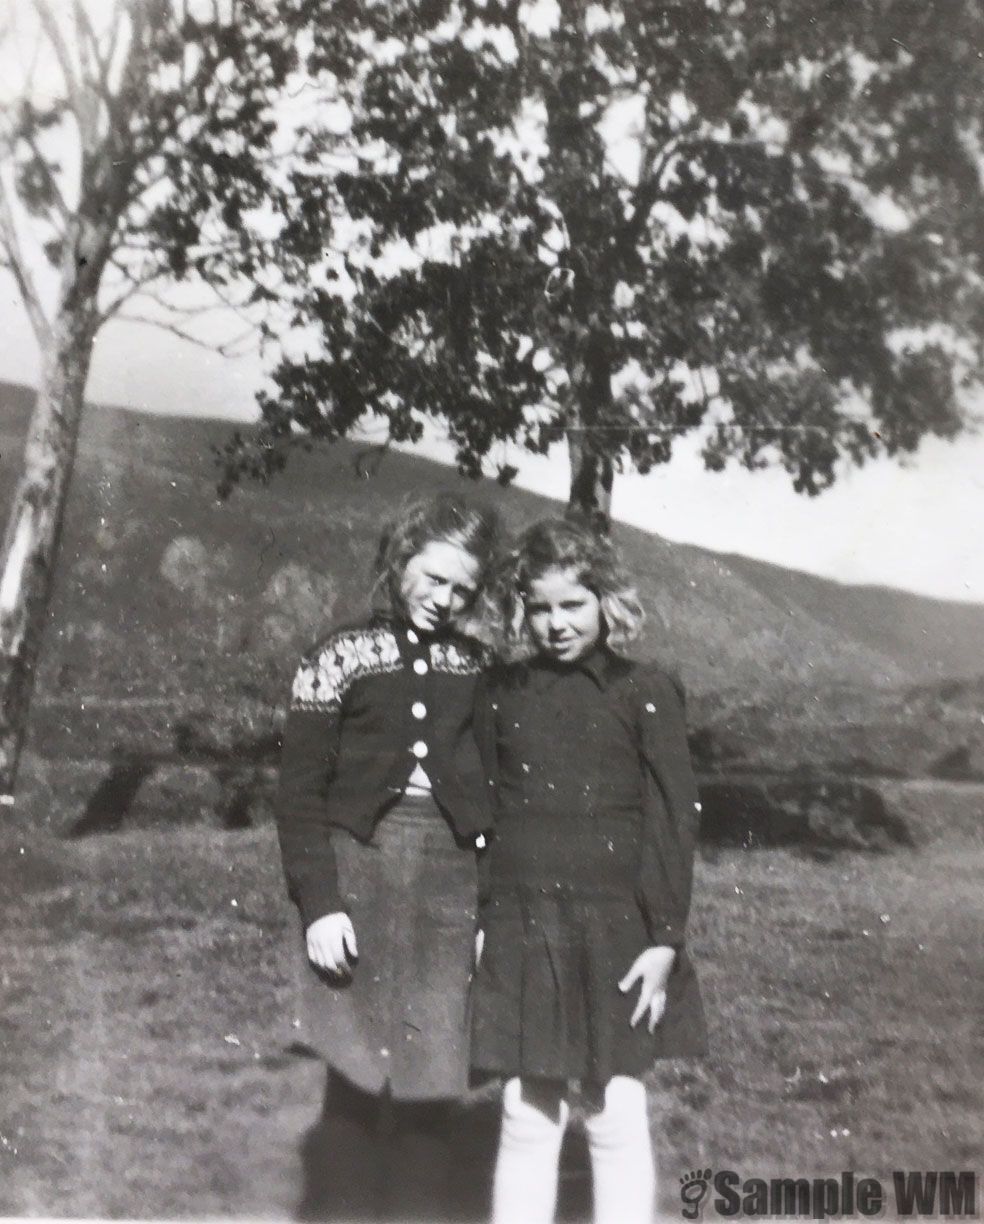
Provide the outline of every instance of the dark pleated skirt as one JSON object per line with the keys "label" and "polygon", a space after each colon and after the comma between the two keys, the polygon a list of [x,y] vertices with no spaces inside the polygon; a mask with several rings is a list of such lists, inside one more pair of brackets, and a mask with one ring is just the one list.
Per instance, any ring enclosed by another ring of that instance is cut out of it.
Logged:
{"label": "dark pleated skirt", "polygon": [[492,902],[482,910],[485,946],[473,989],[473,1067],[483,1073],[536,1076],[604,1086],[613,1075],[641,1075],[660,1058],[701,1055],[706,1052],[706,1030],[698,981],[686,951],[680,950],[668,984],[666,1012],[652,1035],[643,1019],[633,1030],[629,1022],[640,992],[637,984],[625,995],[617,987],[637,956],[651,944],[633,886],[637,856],[635,827],[627,821],[612,821],[586,829],[572,824],[553,833],[517,831],[515,842],[497,843],[498,871],[493,863]]}
{"label": "dark pleated skirt", "polygon": [[327,1060],[329,1066],[361,1090],[378,1094],[388,1087],[395,1100],[422,1100],[455,1097],[467,1088],[469,990],[474,952],[477,882],[474,849],[458,844],[451,828],[430,797],[403,797],[380,821],[369,844],[340,829],[333,833],[341,889],[358,938],[359,960],[350,981],[338,983],[313,968],[303,954],[299,959],[300,982],[299,1037]]}

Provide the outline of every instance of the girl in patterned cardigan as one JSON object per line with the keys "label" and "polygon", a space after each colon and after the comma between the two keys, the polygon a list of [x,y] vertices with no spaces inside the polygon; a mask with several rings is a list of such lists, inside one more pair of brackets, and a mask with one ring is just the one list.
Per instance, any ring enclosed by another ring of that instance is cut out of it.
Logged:
{"label": "girl in patterned cardigan", "polygon": [[498,546],[496,517],[454,495],[445,495],[413,504],[384,531],[378,551],[375,588],[377,611],[363,623],[337,629],[305,656],[297,672],[283,737],[277,823],[288,890],[300,913],[304,949],[299,1020],[303,1040],[326,1059],[329,1069],[326,1109],[317,1143],[330,1163],[322,1179],[332,1202],[318,1204],[336,1218],[439,1219],[449,1164],[447,1104],[467,1087],[466,1007],[475,935],[477,879],[476,856],[491,821],[488,790],[473,733],[474,688],[486,661],[484,649],[462,630],[463,618],[475,609]]}

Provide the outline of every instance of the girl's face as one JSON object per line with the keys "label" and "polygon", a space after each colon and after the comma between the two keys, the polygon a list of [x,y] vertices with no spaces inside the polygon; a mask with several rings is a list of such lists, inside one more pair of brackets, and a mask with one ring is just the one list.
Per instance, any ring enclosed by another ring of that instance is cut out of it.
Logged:
{"label": "girl's face", "polygon": [[448,625],[469,607],[478,589],[479,561],[457,544],[439,540],[429,542],[408,561],[401,580],[400,590],[406,615],[414,626],[426,632],[432,632]]}
{"label": "girl's face", "polygon": [[574,569],[551,568],[531,582],[524,600],[526,622],[538,652],[547,657],[563,663],[574,663],[591,651],[601,638],[602,624],[600,600],[594,592],[582,584]]}

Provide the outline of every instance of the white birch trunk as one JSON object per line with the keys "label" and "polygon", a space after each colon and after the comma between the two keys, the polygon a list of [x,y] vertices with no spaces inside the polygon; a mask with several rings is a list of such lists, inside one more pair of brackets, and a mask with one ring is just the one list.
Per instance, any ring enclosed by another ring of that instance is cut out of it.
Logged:
{"label": "white birch trunk", "polygon": [[15,492],[0,560],[0,803],[12,804],[18,766],[26,728],[35,670],[42,639],[57,554],[66,497],[71,476],[94,337],[90,311],[65,306],[53,324],[44,358],[41,383],[29,428],[23,474]]}

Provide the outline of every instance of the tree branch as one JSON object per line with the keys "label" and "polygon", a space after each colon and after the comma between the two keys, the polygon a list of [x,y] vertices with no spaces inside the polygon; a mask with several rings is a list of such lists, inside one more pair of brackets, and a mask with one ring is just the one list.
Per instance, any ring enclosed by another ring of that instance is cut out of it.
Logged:
{"label": "tree branch", "polygon": [[137,296],[141,296],[154,303],[173,316],[179,316],[190,321],[228,308],[247,324],[252,332],[257,327],[245,311],[248,301],[238,303],[227,296],[214,284],[208,283],[208,291],[218,298],[218,302],[206,305],[184,306],[171,301],[161,294],[149,291],[148,286],[167,277],[167,269],[155,264],[142,274],[137,274],[116,256],[111,256],[109,262],[128,282],[127,288],[121,292],[104,307],[99,316],[103,322],[114,316],[126,302]]}
{"label": "tree branch", "polygon": [[640,173],[639,183],[633,195],[633,211],[623,230],[622,242],[628,245],[634,245],[639,240],[649,215],[663,190],[662,177],[673,157],[681,151],[687,140],[682,133],[671,138],[663,147],[648,173]]}
{"label": "tree branch", "polygon": [[137,314],[119,314],[116,321],[148,325],[165,331],[195,346],[224,357],[230,357],[244,355],[232,351],[246,340],[255,337],[255,328],[251,328],[223,343],[210,343],[188,332],[176,324],[163,320]]}
{"label": "tree branch", "polygon": [[129,282],[128,287],[114,298],[99,312],[98,317],[100,326],[116,315],[123,305],[137,295],[145,293],[146,286],[159,279],[163,274],[159,268],[155,268],[152,273],[142,276],[135,276],[131,270],[114,257],[110,256],[110,261]]}
{"label": "tree branch", "polygon": [[43,308],[40,295],[21,251],[7,189],[0,178],[0,240],[39,345],[43,349],[47,347],[51,337],[51,327]]}
{"label": "tree branch", "polygon": [[104,57],[107,68],[107,76],[112,70],[113,61],[119,44],[119,38],[127,8],[125,0],[115,0],[112,23],[110,29],[108,43]]}
{"label": "tree branch", "polygon": [[83,80],[92,80],[101,65],[95,46],[96,41],[91,24],[80,0],[72,0],[72,5],[75,28],[75,43],[78,51]]}
{"label": "tree branch", "polygon": [[115,48],[122,19],[122,8],[119,4],[115,6],[113,21],[109,33],[109,44],[104,54],[88,13],[82,0],[74,0],[76,23],[82,39],[88,43],[91,56],[98,69],[104,86],[109,90],[109,72],[113,53]]}
{"label": "tree branch", "polygon": [[38,31],[33,41],[33,47],[31,55],[24,65],[21,72],[21,87],[19,91],[19,97],[24,101],[29,103],[33,102],[35,77],[40,58],[43,39]]}
{"label": "tree branch", "polygon": [[[181,316],[189,320],[200,318],[207,314],[222,310],[225,308],[223,303],[195,306],[182,306],[172,302],[159,293],[150,292],[143,288],[142,293],[146,298],[173,315]],[[142,281],[143,286],[161,278],[157,276],[149,276]],[[213,287],[209,286],[210,292]]]}
{"label": "tree branch", "polygon": [[81,129],[86,122],[85,105],[81,83],[71,56],[68,43],[60,27],[56,16],[48,0],[32,0],[42,27],[59,63],[71,108]]}
{"label": "tree branch", "polygon": [[111,130],[115,122],[116,97],[113,92],[110,76],[113,56],[115,52],[122,23],[123,7],[118,3],[114,8],[113,22],[110,29],[107,51],[103,52],[87,11],[82,0],[73,0],[80,56],[86,56],[92,68],[86,77],[93,87],[97,88],[106,108]]}
{"label": "tree branch", "polygon": [[218,297],[223,307],[231,311],[243,321],[252,325],[252,321],[247,314],[247,309],[250,303],[248,297],[240,302],[235,301],[231,296],[226,294],[221,286],[216,282],[209,284],[209,290]]}

